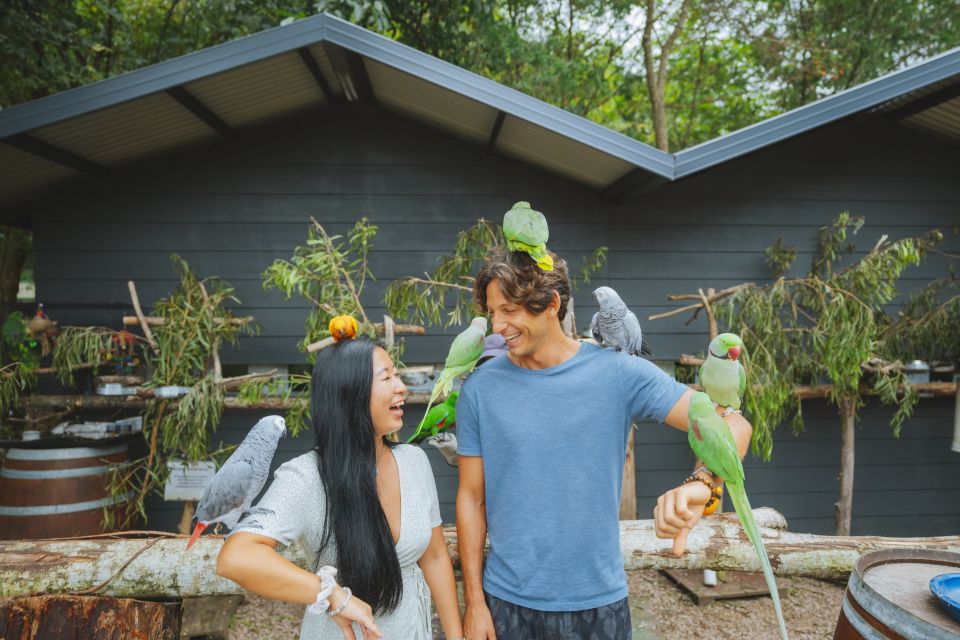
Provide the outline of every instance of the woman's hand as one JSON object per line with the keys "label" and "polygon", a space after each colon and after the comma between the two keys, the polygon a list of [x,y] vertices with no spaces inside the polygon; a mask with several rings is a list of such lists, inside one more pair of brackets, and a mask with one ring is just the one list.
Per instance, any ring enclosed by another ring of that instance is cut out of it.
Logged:
{"label": "woman's hand", "polygon": [[[347,605],[338,615],[331,617],[347,640],[357,640],[351,624],[356,622],[361,628],[362,636],[364,640],[383,637],[374,621],[371,607],[361,599],[351,596]],[[338,586],[330,597],[330,608],[334,610],[339,607],[347,596],[342,588]]]}

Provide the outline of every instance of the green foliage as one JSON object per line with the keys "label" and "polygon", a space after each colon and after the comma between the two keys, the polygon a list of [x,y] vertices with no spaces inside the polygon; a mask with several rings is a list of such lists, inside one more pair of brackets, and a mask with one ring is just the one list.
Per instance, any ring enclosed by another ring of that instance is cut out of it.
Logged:
{"label": "green foliage", "polygon": [[4,412],[18,405],[20,395],[35,383],[35,376],[31,375],[20,362],[13,362],[0,367],[0,411]]}
{"label": "green foliage", "polygon": [[296,293],[313,305],[305,323],[305,338],[300,344],[301,348],[329,336],[328,322],[337,315],[351,315],[359,320],[360,333],[375,338],[376,332],[361,303],[366,279],[373,276],[368,267],[368,259],[378,227],[369,223],[366,217],[362,217],[347,233],[346,237],[339,235],[330,236],[321,224],[312,218],[306,245],[296,247],[291,260],[276,260],[262,274],[264,289],[277,288],[289,298]]}
{"label": "green foliage", "polygon": [[[473,226],[459,232],[452,252],[440,258],[436,269],[422,278],[409,276],[396,280],[390,284],[385,293],[385,305],[392,316],[403,321],[421,324],[442,324],[446,327],[462,324],[475,313],[473,288],[474,278],[489,252],[506,244],[501,225],[480,218]],[[577,277],[571,280],[572,289],[580,283],[589,283],[591,276],[602,268],[606,261],[607,247],[598,247],[589,257],[583,257]]]}
{"label": "green foliage", "polygon": [[[884,235],[871,251],[839,272],[833,267],[841,252],[854,250],[846,244],[848,231],[861,229],[864,220],[844,213],[819,232],[820,248],[806,277],[788,279],[780,278],[767,286],[746,285],[716,305],[717,319],[742,337],[746,346],[743,358],[748,378],[744,405],[754,427],[753,452],[769,459],[774,427],[789,418],[795,430],[803,429],[802,404],[794,393],[794,387],[826,381],[833,385],[828,400],[839,405],[844,398],[853,398],[860,407],[863,363],[886,354],[884,330],[886,326],[884,307],[896,296],[896,284],[905,268],[919,263],[924,250],[937,241],[936,235],[889,242]],[[882,401],[899,405],[890,423],[897,433],[918,399],[912,388],[901,394],[902,372],[895,367],[878,369],[872,383]],[[778,256],[773,264],[784,264],[785,249],[779,241],[766,254]]]}
{"label": "green foliage", "polygon": [[934,361],[960,362],[960,281],[952,264],[947,276],[933,280],[909,299],[898,312],[896,320],[890,324],[887,330],[886,342],[891,357],[905,361],[916,359],[921,359],[929,362]]}
{"label": "green foliage", "polygon": [[229,302],[238,303],[232,287],[218,278],[211,278],[201,281],[182,258],[175,254],[170,257],[175,271],[181,282],[170,296],[159,301],[154,308],[154,314],[163,318],[163,324],[153,330],[159,352],[149,354],[148,362],[153,366],[153,375],[148,385],[154,387],[169,385],[192,386],[206,376],[210,358],[217,345],[226,343],[235,344],[240,335],[255,332],[255,328],[244,322],[233,322],[234,314],[224,305]]}
{"label": "green foliage", "polygon": [[765,262],[771,271],[771,277],[775,280],[781,277],[791,268],[797,257],[796,247],[784,245],[782,237],[779,237],[776,242],[765,250]]}
{"label": "green foliage", "polygon": [[239,389],[238,398],[246,403],[255,404],[266,399],[277,399],[285,402],[285,418],[286,426],[290,435],[295,437],[302,431],[310,428],[309,399],[309,391],[311,378],[309,374],[300,373],[280,377],[276,377],[267,382],[252,380],[244,383]]}
{"label": "green foliage", "polygon": [[452,253],[441,257],[438,265],[431,274],[424,274],[424,279],[410,276],[396,280],[387,287],[384,301],[389,314],[398,319],[421,324],[441,324],[441,314],[445,312],[446,317],[444,326],[459,325],[473,314],[473,276],[479,269],[488,253],[495,247],[506,245],[501,226],[481,218],[471,227],[458,233]]}
{"label": "green foliage", "polygon": [[57,377],[61,383],[67,386],[74,386],[75,382],[73,374],[75,369],[89,363],[98,364],[107,360],[115,338],[120,333],[109,328],[97,327],[78,327],[72,326],[63,328],[58,335],[53,351],[53,365]]}
{"label": "green foliage", "polygon": [[168,475],[167,461],[173,459],[194,461],[211,458],[210,437],[221,419],[225,389],[215,377],[216,372],[208,371],[214,353],[223,343],[235,343],[241,335],[254,333],[258,327],[237,317],[224,305],[237,301],[231,285],[217,278],[199,279],[182,258],[174,254],[170,257],[180,281],[174,292],[154,305],[154,314],[163,318],[163,323],[153,329],[157,349],[146,350],[146,360],[153,373],[146,385],[153,388],[164,386],[187,386],[191,389],[177,401],[158,398],[150,400],[144,413],[144,436],[151,448],[148,457],[133,464],[112,469],[110,473],[110,492],[114,497],[132,495],[129,511],[122,516],[119,526],[128,525],[137,512],[145,518],[144,500],[151,490],[162,485]]}

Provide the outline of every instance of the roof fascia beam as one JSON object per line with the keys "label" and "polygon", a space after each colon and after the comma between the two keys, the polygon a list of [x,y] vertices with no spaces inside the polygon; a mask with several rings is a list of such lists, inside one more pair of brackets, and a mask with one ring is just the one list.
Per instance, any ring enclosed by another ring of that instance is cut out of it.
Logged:
{"label": "roof fascia beam", "polygon": [[954,84],[944,87],[932,93],[917,100],[885,113],[884,116],[890,119],[898,121],[902,120],[939,105],[960,96],[960,78]]}
{"label": "roof fascia beam", "polygon": [[301,58],[317,82],[329,103],[334,103],[339,102],[339,98],[333,91],[331,87],[308,47],[303,47],[297,50]]}
{"label": "roof fascia beam", "polygon": [[62,165],[79,172],[91,175],[99,175],[106,172],[106,167],[26,134],[19,134],[3,139],[2,142],[18,149],[42,158]]}
{"label": "roof fascia beam", "polygon": [[487,147],[488,151],[494,151],[503,123],[507,114],[503,111],[498,111],[498,112],[489,137]]}
{"label": "roof fascia beam", "polygon": [[180,86],[167,89],[166,93],[172,97],[195,116],[226,138],[233,136],[236,132],[218,116],[185,88]]}

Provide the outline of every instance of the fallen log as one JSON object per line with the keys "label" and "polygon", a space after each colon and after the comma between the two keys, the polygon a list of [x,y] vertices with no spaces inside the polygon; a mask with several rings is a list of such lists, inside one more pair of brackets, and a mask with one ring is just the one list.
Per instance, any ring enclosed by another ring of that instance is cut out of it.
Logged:
{"label": "fallen log", "polygon": [[[186,536],[131,538],[105,535],[100,537],[79,539],[0,541],[0,596],[21,596],[35,594],[67,594],[85,592],[103,596],[154,598],[181,598],[208,595],[228,595],[244,593],[237,585],[214,574],[216,559],[223,541],[220,536],[204,536],[186,553]],[[858,556],[871,550],[894,548],[921,548],[960,552],[960,536],[919,538],[839,537],[786,532],[786,520],[774,510],[762,508],[754,511],[776,574],[802,576],[845,582]],[[621,521],[621,548],[627,570],[676,568],[745,571],[759,571],[756,556],[734,514],[720,514],[703,519],[689,535],[687,553],[679,558],[672,556],[672,541],[655,538],[653,520]],[[305,555],[295,546],[283,550],[284,557],[305,568]],[[455,559],[456,529],[445,525],[443,533]]]}

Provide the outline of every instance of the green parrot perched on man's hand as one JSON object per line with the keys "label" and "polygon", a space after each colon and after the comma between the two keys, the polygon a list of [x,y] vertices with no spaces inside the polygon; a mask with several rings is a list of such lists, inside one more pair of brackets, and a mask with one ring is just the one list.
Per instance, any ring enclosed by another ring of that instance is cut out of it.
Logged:
{"label": "green parrot perched on man's hand", "polygon": [[417,429],[416,433],[423,431],[426,420],[434,401],[441,395],[450,395],[454,381],[459,376],[465,375],[474,369],[483,352],[485,335],[487,328],[487,320],[483,317],[474,317],[467,328],[455,337],[447,355],[444,366],[435,383],[423,419]]}
{"label": "green parrot perched on man's hand", "polygon": [[688,413],[688,438],[690,447],[711,473],[720,477],[725,481],[726,490],[748,537],[756,550],[764,576],[770,592],[778,619],[781,635],[784,640],[788,638],[777,588],[769,560],[744,487],[744,471],[735,440],[725,421],[717,414],[711,397],[702,392],[695,392],[691,398]]}
{"label": "green parrot perched on man's hand", "polygon": [[532,209],[530,203],[522,201],[514,204],[512,208],[504,214],[503,229],[508,249],[512,251],[524,251],[533,258],[541,269],[545,271],[553,271],[553,258],[549,255],[546,244],[550,234],[546,220],[542,213]]}
{"label": "green parrot perched on man's hand", "polygon": [[721,406],[734,410],[740,410],[746,383],[745,371],[739,360],[743,345],[741,338],[734,333],[722,333],[715,337],[709,344],[707,357],[700,369],[700,384],[711,400]]}

